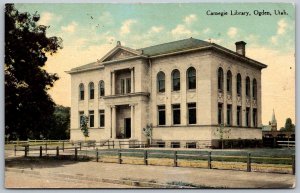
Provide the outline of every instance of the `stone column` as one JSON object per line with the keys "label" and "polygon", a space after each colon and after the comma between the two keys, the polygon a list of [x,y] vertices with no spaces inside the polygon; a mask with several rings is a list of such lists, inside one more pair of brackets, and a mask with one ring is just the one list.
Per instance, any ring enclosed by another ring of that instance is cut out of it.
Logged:
{"label": "stone column", "polygon": [[116,139],[116,106],[111,106],[112,110],[112,120],[111,118],[112,124],[111,122],[112,135],[112,137],[111,135],[112,139]]}
{"label": "stone column", "polygon": [[134,93],[134,68],[133,67],[130,69],[131,73],[131,93]]}
{"label": "stone column", "polygon": [[134,110],[134,105],[132,105],[134,104],[130,105],[131,109],[131,138],[134,139],[135,137],[135,130],[134,125],[135,121]]}
{"label": "stone column", "polygon": [[111,84],[111,95],[115,95],[115,71],[110,72],[112,73],[111,76],[112,77]]}

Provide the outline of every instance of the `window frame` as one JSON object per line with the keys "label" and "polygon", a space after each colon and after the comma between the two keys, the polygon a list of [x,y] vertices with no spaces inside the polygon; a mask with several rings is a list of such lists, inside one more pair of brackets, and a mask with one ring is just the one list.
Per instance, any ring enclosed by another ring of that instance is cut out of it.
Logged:
{"label": "window frame", "polygon": [[[158,126],[165,126],[166,124],[166,109],[165,105],[159,105],[157,106],[158,116]],[[161,116],[164,116],[163,119],[164,124],[161,124],[160,120],[161,122],[160,116],[162,115],[159,113],[163,113],[165,114]]]}
{"label": "window frame", "polygon": [[79,100],[82,101],[84,100],[84,85],[82,82],[79,86]]}
{"label": "window frame", "polygon": [[242,78],[240,73],[238,73],[237,76],[237,88],[236,93],[237,91],[237,96],[241,96],[242,94]]}
{"label": "window frame", "polygon": [[229,93],[231,96],[232,92],[232,74],[230,70],[227,71],[226,85],[227,89],[226,87],[227,93]]}
{"label": "window frame", "polygon": [[218,103],[218,109],[217,113],[219,114],[217,114],[218,118],[218,125],[224,124],[224,117],[223,112],[224,106],[223,108],[223,103]]}
{"label": "window frame", "polygon": [[257,82],[255,78],[253,79],[252,88],[252,96],[254,100],[257,100]]}
{"label": "window frame", "polygon": [[101,97],[105,96],[105,84],[103,80],[100,80],[99,83],[99,97]]}
{"label": "window frame", "polygon": [[162,71],[161,71],[157,73],[157,92],[160,93],[164,93],[165,91],[165,73]]}
{"label": "window frame", "polygon": [[[188,114],[187,118],[188,116],[188,123],[189,125],[193,125],[197,124],[197,106],[196,102],[192,102],[194,103],[187,103]],[[194,122],[192,122],[191,117],[191,112],[194,112],[194,120],[195,118]],[[193,106],[190,105],[195,105]]]}
{"label": "window frame", "polygon": [[95,117],[94,110],[89,110],[89,126],[90,128],[94,128],[95,126],[95,122],[94,115]]}
{"label": "window frame", "polygon": [[[189,67],[187,70],[187,86],[188,90],[195,90],[197,87],[197,78],[196,69],[193,67]],[[194,80],[194,84],[192,84],[192,80]],[[192,74],[189,73],[194,73]],[[193,87],[191,86],[194,85]]]}
{"label": "window frame", "polygon": [[237,125],[238,126],[242,126],[242,115],[241,117],[242,113],[242,107],[241,106],[237,106],[237,123],[236,121]]}
{"label": "window frame", "polygon": [[231,104],[227,104],[227,116],[226,125],[231,126],[232,126],[232,105]]}
{"label": "window frame", "polygon": [[[181,88],[180,83],[181,79],[180,81],[180,71],[178,69],[174,69],[172,72],[172,77],[171,75],[172,79],[172,91],[180,91]],[[178,72],[178,77],[175,77],[175,74],[176,76]],[[175,82],[178,82],[177,86],[176,84],[175,86]]]}
{"label": "window frame", "polygon": [[[180,125],[181,123],[181,111],[180,104],[172,104],[172,121],[173,125]],[[179,113],[179,118],[175,119],[177,118],[175,116],[178,114],[176,113]]]}
{"label": "window frame", "polygon": [[250,97],[251,96],[250,92],[251,90],[250,86],[251,87],[250,83],[250,79],[248,75],[246,78],[245,85],[246,83],[245,88],[246,92],[245,93],[246,97]]}
{"label": "window frame", "polygon": [[218,74],[217,72],[218,78],[217,77],[218,84],[217,82],[218,86],[218,92],[223,92],[224,90],[224,72],[222,68],[220,66],[218,69]]}
{"label": "window frame", "polygon": [[94,84],[95,83],[91,82],[89,84],[89,100],[93,100],[95,97],[95,91],[94,93],[95,89]]}
{"label": "window frame", "polygon": [[[103,109],[99,109],[99,128],[104,128],[105,126],[105,110]],[[101,124],[102,122],[103,120],[103,125]]]}

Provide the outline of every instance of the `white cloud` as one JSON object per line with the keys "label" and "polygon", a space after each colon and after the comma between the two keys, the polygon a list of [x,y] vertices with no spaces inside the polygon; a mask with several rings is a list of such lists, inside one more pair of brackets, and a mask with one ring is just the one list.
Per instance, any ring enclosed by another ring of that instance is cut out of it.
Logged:
{"label": "white cloud", "polygon": [[219,44],[223,42],[223,41],[224,40],[220,39],[209,38],[204,41],[206,41],[212,43]]}
{"label": "white cloud", "polygon": [[129,33],[131,32],[131,28],[133,24],[137,23],[137,21],[133,19],[129,19],[125,21],[122,23],[122,25],[120,31],[120,35],[124,35]]}
{"label": "white cloud", "polygon": [[282,19],[277,23],[278,25],[277,34],[280,35],[284,34],[286,32],[287,26],[288,26],[286,21],[283,19]]}
{"label": "white cloud", "polygon": [[227,35],[231,38],[233,38],[237,35],[238,29],[234,27],[230,27],[228,30]]}
{"label": "white cloud", "polygon": [[50,23],[54,21],[59,22],[62,18],[62,16],[58,16],[50,12],[43,12],[42,14],[41,12],[40,19],[38,22],[39,25],[44,25],[46,26],[50,24]]}
{"label": "white cloud", "polygon": [[157,33],[161,32],[164,28],[165,27],[159,26],[152,26],[149,32],[152,33]]}
{"label": "white cloud", "polygon": [[211,31],[211,29],[209,28],[205,28],[203,31],[204,34],[210,33]]}
{"label": "white cloud", "polygon": [[73,23],[72,21],[69,25],[65,26],[62,26],[61,29],[63,32],[72,33],[73,33],[78,25],[77,23],[73,21]]}
{"label": "white cloud", "polygon": [[272,44],[277,45],[278,43],[278,36],[271,36],[271,39],[270,40]]}
{"label": "white cloud", "polygon": [[197,20],[197,16],[195,14],[191,14],[189,15],[184,18],[184,22],[187,24],[190,24]]}
{"label": "white cloud", "polygon": [[183,35],[190,35],[193,33],[183,25],[182,24],[178,24],[171,32],[174,36]]}
{"label": "white cloud", "polygon": [[107,25],[108,24],[109,25],[113,23],[113,17],[111,13],[107,11],[103,12],[99,18],[100,22],[106,24]]}

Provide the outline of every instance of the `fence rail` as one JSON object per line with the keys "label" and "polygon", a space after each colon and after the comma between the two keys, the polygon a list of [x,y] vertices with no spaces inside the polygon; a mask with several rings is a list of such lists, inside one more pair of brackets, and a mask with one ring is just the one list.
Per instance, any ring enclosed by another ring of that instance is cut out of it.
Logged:
{"label": "fence rail", "polygon": [[[85,153],[86,156],[95,158],[96,162],[102,161],[103,163],[105,157],[109,157],[109,159],[116,160],[116,163],[122,164],[127,160],[138,160],[142,164],[147,165],[151,165],[151,160],[158,159],[160,163],[163,159],[167,159],[171,161],[173,167],[182,167],[179,162],[184,160],[184,161],[189,163],[195,161],[201,161],[201,163],[206,163],[206,168],[211,169],[218,169],[213,167],[213,163],[220,162],[223,164],[235,163],[233,164],[244,164],[242,170],[249,172],[253,172],[253,167],[259,164],[263,167],[269,163],[277,167],[275,163],[280,162],[282,165],[282,161],[287,166],[291,167],[291,173],[295,176],[295,156],[281,158],[277,157],[252,156],[249,152],[243,152],[239,155],[223,155],[214,154],[210,151],[180,151],[169,150],[165,151],[161,150],[151,150],[137,149],[133,150],[129,149],[98,149],[96,145],[92,146],[85,145],[81,143],[66,147],[64,141],[62,144],[55,146],[50,146],[47,144],[40,145],[38,148],[36,145],[22,145],[20,146],[14,145],[14,156],[18,152],[24,152],[25,157],[37,155],[40,157],[47,156],[55,156],[57,157],[65,154],[74,156],[74,160],[78,160],[79,154]],[[82,147],[90,147],[88,149]]]}

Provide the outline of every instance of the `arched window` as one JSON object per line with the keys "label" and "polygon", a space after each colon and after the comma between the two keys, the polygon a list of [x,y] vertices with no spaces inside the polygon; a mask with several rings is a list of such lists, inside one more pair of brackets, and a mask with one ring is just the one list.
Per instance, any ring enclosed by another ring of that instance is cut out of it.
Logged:
{"label": "arched window", "polygon": [[241,82],[242,78],[241,80],[241,76],[238,72],[237,77],[237,95],[240,96],[241,95],[241,91],[242,87],[241,89],[242,83]]}
{"label": "arched window", "polygon": [[180,74],[179,70],[175,69],[174,71],[173,69],[172,76],[172,89],[173,91],[177,91],[180,90]]}
{"label": "arched window", "polygon": [[94,99],[94,84],[95,83],[91,82],[89,84],[89,99]]}
{"label": "arched window", "polygon": [[105,96],[105,91],[104,82],[102,79],[99,83],[99,96]]}
{"label": "arched window", "polygon": [[227,93],[228,91],[231,95],[232,87],[232,74],[230,70],[227,72],[227,85],[226,83],[227,87]]}
{"label": "arched window", "polygon": [[218,90],[222,92],[223,90],[223,69],[220,67],[218,70]]}
{"label": "arched window", "polygon": [[158,92],[165,92],[165,76],[164,72],[160,71],[157,75],[157,82]]}
{"label": "arched window", "polygon": [[246,80],[246,96],[249,97],[250,97],[250,79],[247,75]]}
{"label": "arched window", "polygon": [[84,86],[82,82],[79,86],[79,98],[80,100],[84,100]]}
{"label": "arched window", "polygon": [[191,67],[187,70],[187,75],[188,83],[187,81],[188,85],[187,84],[188,88],[189,89],[196,89],[196,72],[195,68]]}
{"label": "arched window", "polygon": [[256,79],[253,79],[253,83],[252,87],[253,91],[253,99],[256,100],[257,98],[257,84]]}

